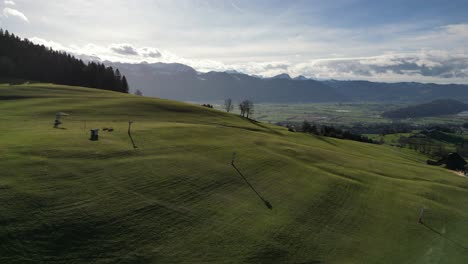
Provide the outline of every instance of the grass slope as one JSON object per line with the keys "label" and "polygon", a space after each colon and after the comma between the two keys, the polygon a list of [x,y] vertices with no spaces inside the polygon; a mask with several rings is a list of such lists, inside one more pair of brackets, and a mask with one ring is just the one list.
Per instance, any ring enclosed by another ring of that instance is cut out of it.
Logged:
{"label": "grass slope", "polygon": [[[468,180],[444,170],[424,165],[424,157],[407,150],[288,132],[282,128],[248,121],[237,116],[193,105],[97,90],[42,84],[0,86],[0,168],[0,263],[463,263],[468,257]],[[238,153],[237,166],[256,189],[274,207],[270,211],[229,164],[233,150]],[[88,141],[89,128],[113,127],[116,131],[102,134],[98,142]],[[64,120],[64,129],[52,129],[54,113],[59,111],[72,114]],[[134,151],[127,135],[128,119],[135,120],[133,136],[139,148]],[[428,208],[425,218],[426,226],[416,223],[421,206]]]}

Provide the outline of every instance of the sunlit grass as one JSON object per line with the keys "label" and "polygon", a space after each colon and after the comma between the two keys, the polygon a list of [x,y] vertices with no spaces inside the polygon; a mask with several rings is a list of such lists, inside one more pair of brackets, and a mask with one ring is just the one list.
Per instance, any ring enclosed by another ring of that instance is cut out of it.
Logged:
{"label": "sunlit grass", "polygon": [[[249,121],[234,115],[194,105],[90,89],[41,84],[0,87],[0,95],[10,99],[0,101],[0,166],[2,170],[0,181],[0,262],[5,263],[317,263],[425,263],[435,258],[444,263],[462,263],[468,258],[468,251],[461,246],[468,246],[468,183],[466,179],[442,169],[425,165],[425,157],[408,150],[287,132],[284,128]],[[268,209],[230,165],[233,151],[237,153],[236,165],[260,195],[271,203],[272,210]],[[114,127],[114,132],[100,132],[100,141],[89,141],[89,128]],[[52,129],[55,113],[59,111],[69,113],[63,120],[63,129]],[[425,224],[444,235],[437,234],[416,222],[422,206],[427,208]],[[127,134],[128,120],[134,120],[132,134],[138,148],[134,149]]]}

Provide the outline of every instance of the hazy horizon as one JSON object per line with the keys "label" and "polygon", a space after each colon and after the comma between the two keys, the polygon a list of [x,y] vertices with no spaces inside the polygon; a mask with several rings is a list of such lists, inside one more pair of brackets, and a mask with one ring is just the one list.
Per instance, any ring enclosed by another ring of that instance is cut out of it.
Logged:
{"label": "hazy horizon", "polygon": [[464,1],[394,1],[383,3],[372,1],[342,0],[325,3],[321,1],[153,1],[148,0],[131,2],[119,0],[111,1],[52,1],[9,0],[1,2],[0,27],[34,42],[72,53],[79,56],[116,62],[174,62],[186,64],[201,72],[234,70],[248,74],[270,77],[284,72],[294,77],[300,75],[315,79],[362,80],[389,82],[407,81],[468,84],[468,58],[465,45],[468,40],[468,3]]}

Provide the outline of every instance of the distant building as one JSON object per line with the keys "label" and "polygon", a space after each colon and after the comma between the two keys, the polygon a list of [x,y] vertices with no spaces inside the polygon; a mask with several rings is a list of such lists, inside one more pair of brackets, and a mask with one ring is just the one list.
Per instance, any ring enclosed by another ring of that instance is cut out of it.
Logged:
{"label": "distant building", "polygon": [[440,166],[445,164],[446,168],[452,170],[461,171],[465,171],[465,167],[468,163],[457,153],[450,153],[444,158],[438,161],[437,162],[428,160],[427,163],[430,165]]}
{"label": "distant building", "polygon": [[455,170],[464,171],[465,169],[465,165],[467,165],[468,163],[457,153],[452,153],[448,155],[445,161],[446,167],[451,170]]}

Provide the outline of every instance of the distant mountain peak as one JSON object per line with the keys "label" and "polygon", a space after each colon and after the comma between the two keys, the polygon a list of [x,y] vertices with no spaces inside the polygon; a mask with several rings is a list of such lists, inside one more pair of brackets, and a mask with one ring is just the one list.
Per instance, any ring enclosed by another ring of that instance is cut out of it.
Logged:
{"label": "distant mountain peak", "polygon": [[189,66],[178,63],[116,63],[106,62],[105,65],[120,69],[121,74],[125,75],[133,88],[138,88],[147,96],[180,100],[204,102],[222,100],[229,98],[236,100],[243,100],[248,96],[253,100],[260,102],[350,102],[362,101],[383,102],[426,102],[443,98],[455,98],[468,103],[468,85],[443,85],[414,83],[387,83],[353,80],[324,80],[317,78],[308,78],[302,75],[296,76],[292,79],[289,75],[285,73],[272,77],[265,77],[257,75],[241,73],[235,70],[230,70],[222,72],[199,72]]}
{"label": "distant mountain peak", "polygon": [[283,73],[278,75],[277,75],[271,78],[272,79],[287,79],[291,80],[291,78],[289,74]]}
{"label": "distant mountain peak", "polygon": [[308,80],[310,79],[302,75],[300,75],[296,77],[295,76],[294,80],[298,80],[303,81],[304,80]]}
{"label": "distant mountain peak", "polygon": [[149,64],[152,68],[162,70],[167,70],[175,72],[196,72],[193,68],[187,65],[179,63],[164,63],[159,62],[155,63]]}
{"label": "distant mountain peak", "polygon": [[227,70],[223,72],[226,72],[224,73],[233,74],[245,74],[236,70]]}

